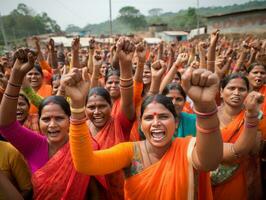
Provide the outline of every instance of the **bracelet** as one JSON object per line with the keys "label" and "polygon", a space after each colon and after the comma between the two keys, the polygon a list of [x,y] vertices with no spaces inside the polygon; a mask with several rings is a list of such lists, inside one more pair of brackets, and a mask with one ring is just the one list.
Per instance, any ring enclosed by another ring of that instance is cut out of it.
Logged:
{"label": "bracelet", "polygon": [[133,80],[133,78],[131,76],[130,78],[124,79],[125,78],[120,78],[120,81],[124,82],[128,82]]}
{"label": "bracelet", "polygon": [[129,87],[133,86],[133,81],[131,82],[130,83],[126,85],[120,84],[120,88],[131,88]]}
{"label": "bracelet", "polygon": [[236,151],[234,147],[234,144],[231,144],[231,151],[232,151],[234,155],[237,159],[241,157],[240,156]]}
{"label": "bracelet", "polygon": [[245,121],[245,127],[248,128],[254,128],[258,126],[258,120],[251,122],[249,122]]}
{"label": "bracelet", "polygon": [[18,100],[19,96],[20,95],[15,96],[4,93],[4,96],[9,99],[14,100]]}
{"label": "bracelet", "polygon": [[9,81],[8,80],[8,84],[14,87],[20,88],[21,86],[21,84],[18,84],[12,83]]}
{"label": "bracelet", "polygon": [[218,112],[218,110],[216,106],[215,109],[212,111],[208,113],[203,113],[198,111],[194,108],[193,107],[193,112],[198,116],[196,117],[203,118],[207,118],[211,116],[212,116]]}
{"label": "bracelet", "polygon": [[81,108],[74,108],[70,107],[71,113],[77,113],[75,114],[83,113],[85,110],[85,106]]}
{"label": "bracelet", "polygon": [[219,130],[220,129],[218,125],[218,127],[208,129],[202,128],[196,123],[196,129],[200,132],[204,134],[211,134]]}
{"label": "bracelet", "polygon": [[72,119],[74,118],[70,117],[70,123],[74,125],[80,125],[86,122],[87,121],[87,117],[85,116],[84,118],[80,119]]}
{"label": "bracelet", "polygon": [[133,88],[133,83],[127,86],[121,86],[120,84],[120,89],[123,90],[124,89],[128,89]]}
{"label": "bracelet", "polygon": [[215,61],[208,61],[207,59],[207,63],[215,63]]}

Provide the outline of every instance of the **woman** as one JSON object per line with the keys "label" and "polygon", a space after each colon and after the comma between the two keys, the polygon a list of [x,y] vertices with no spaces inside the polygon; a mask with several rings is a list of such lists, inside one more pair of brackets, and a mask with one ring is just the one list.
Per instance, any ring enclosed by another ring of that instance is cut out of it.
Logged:
{"label": "woman", "polygon": [[189,135],[196,136],[196,116],[195,114],[191,114],[184,112],[182,112],[185,104],[186,98],[186,94],[182,87],[182,86],[179,85],[175,83],[171,83],[166,86],[162,93],[164,95],[171,98],[173,103],[174,104],[177,115],[177,128],[173,136],[176,137],[185,137]]}
{"label": "woman", "polygon": [[[224,101],[218,110],[218,114],[220,121],[220,129],[221,127],[223,141],[230,144],[230,152],[224,151],[223,160],[218,169],[212,173],[212,179],[214,199],[248,199],[252,198],[257,199],[261,199],[260,177],[258,161],[258,153],[255,148],[256,144],[261,142],[256,141],[258,129],[265,132],[265,128],[261,128],[261,122],[258,128],[258,116],[260,105],[260,100],[261,96],[258,92],[253,92],[248,95],[249,85],[247,78],[240,74],[236,73],[225,77],[221,82],[221,97]],[[244,109],[245,106],[246,112]]]}
{"label": "woman", "polygon": [[25,127],[30,129],[36,132],[40,133],[39,125],[38,120],[38,114],[29,114],[30,104],[27,98],[24,94],[20,93],[19,96],[17,106],[16,118],[19,123]]}
{"label": "woman", "polygon": [[[216,168],[222,157],[222,142],[219,129],[219,122],[216,113],[216,107],[214,99],[218,86],[218,80],[217,76],[207,71],[200,73],[196,71],[188,70],[183,80],[187,92],[194,101],[199,118],[197,120],[197,146],[194,145],[195,140],[190,138],[178,138],[172,141],[172,137],[176,128],[175,114],[175,109],[170,99],[162,95],[158,95],[149,97],[143,102],[141,112],[141,127],[147,139],[139,142],[134,142],[122,143],[109,149],[93,152],[90,139],[85,134],[87,130],[85,112],[81,110],[79,113],[71,113],[71,117],[78,123],[71,123],[70,132],[71,152],[76,169],[82,173],[89,174],[106,174],[121,169],[126,169],[125,194],[125,199],[193,199],[195,195],[193,168],[194,165],[196,174],[201,174],[200,170],[210,170]],[[84,107],[84,94],[83,89],[88,82],[76,79],[76,83],[65,88],[67,93],[71,100],[76,109]],[[201,189],[197,188],[198,196],[203,199],[211,199],[210,187],[207,177],[205,182],[197,184]],[[204,178],[200,176],[200,181]],[[206,81],[205,75],[208,77]],[[208,151],[211,147],[212,151]]]}
{"label": "woman", "polygon": [[[0,107],[0,131],[3,136],[21,152],[27,161],[33,175],[32,180],[33,184],[34,198],[37,199],[83,199],[86,195],[88,184],[93,184],[89,176],[80,175],[74,168],[70,156],[70,152],[68,139],[70,108],[68,103],[63,97],[57,96],[52,96],[43,100],[39,108],[39,123],[41,132],[47,136],[43,136],[23,127],[16,121],[16,106],[18,99],[21,84],[26,73],[32,69],[34,61],[32,54],[30,52],[27,56],[27,63],[23,63],[22,60],[17,59],[13,67],[12,73],[6,90]],[[104,179],[100,176],[98,179],[104,187]],[[94,142],[94,148],[97,148],[97,143]],[[95,185],[90,185],[89,189],[95,187]],[[97,193],[93,193],[92,196],[97,195]],[[9,115],[5,115],[4,113],[9,113]],[[24,51],[20,49],[19,52]]]}
{"label": "woman", "polygon": [[[89,128],[94,138],[99,144],[101,149],[109,148],[115,145],[129,140],[129,135],[135,115],[133,104],[133,90],[132,86],[133,84],[131,66],[131,56],[127,55],[133,55],[134,51],[129,49],[130,54],[124,55],[125,49],[122,47],[117,49],[117,53],[119,60],[119,64],[121,67],[120,71],[121,73],[120,78],[114,74],[107,79],[106,86],[108,86],[111,79],[113,82],[109,89],[110,93],[105,89],[100,87],[91,88],[86,105],[86,112],[89,120],[88,121]],[[119,199],[123,198],[124,177],[120,170],[118,172],[106,175],[110,191],[109,195],[110,199]],[[120,98],[112,103],[112,98],[118,94],[115,88],[119,89]],[[118,41],[118,45],[124,46],[125,42],[123,38]],[[113,114],[113,106],[120,106],[115,109],[117,114]],[[63,82],[63,87],[67,87],[66,83]],[[118,88],[116,85],[116,80],[118,80]],[[114,103],[119,100],[119,104]]]}
{"label": "woman", "polygon": [[[248,74],[248,78],[251,86],[252,88],[252,90],[260,92],[262,95],[266,96],[266,87],[265,83],[266,77],[266,66],[261,64],[255,63],[253,63],[247,70]],[[262,110],[264,114],[265,117],[266,113],[266,97],[262,106]],[[266,139],[266,136],[265,137]]]}
{"label": "woman", "polygon": [[[50,85],[44,84],[43,79],[43,74],[42,70],[40,66],[35,64],[33,68],[27,73],[26,78],[30,85],[39,95],[43,97],[47,97],[47,96],[51,95],[52,91],[52,89]],[[38,109],[32,104],[30,108],[30,113],[37,113]]]}

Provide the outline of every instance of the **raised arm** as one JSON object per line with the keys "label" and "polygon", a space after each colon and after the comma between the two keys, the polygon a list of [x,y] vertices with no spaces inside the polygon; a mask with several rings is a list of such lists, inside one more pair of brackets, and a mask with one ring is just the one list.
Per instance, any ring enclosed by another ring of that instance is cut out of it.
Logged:
{"label": "raised arm", "polygon": [[89,56],[87,66],[90,74],[94,73],[93,72],[93,59],[95,48],[95,42],[94,38],[93,38],[89,40],[89,48],[88,52]]}
{"label": "raised arm", "polygon": [[101,66],[103,62],[103,57],[102,59],[101,52],[99,50],[95,50],[95,52],[93,56],[93,69],[91,79],[91,86],[90,86],[91,88],[99,86],[100,70]]}
{"label": "raised arm", "polygon": [[73,69],[69,74],[65,75],[63,84],[64,84],[67,96],[71,98],[70,139],[70,143],[71,153],[75,168],[79,172],[90,175],[98,175],[107,174],[121,169],[129,165],[131,160],[133,156],[133,150],[132,143],[122,143],[112,148],[101,151],[93,151],[91,137],[86,121],[87,120],[85,112],[85,101],[88,90],[90,86],[90,78],[89,78],[86,70]]}
{"label": "raised arm", "polygon": [[223,162],[232,162],[242,157],[243,156],[248,155],[254,148],[256,144],[256,139],[257,137],[259,120],[258,118],[260,110],[260,106],[263,101],[263,97],[260,93],[253,91],[246,97],[245,104],[244,102],[246,111],[245,114],[245,121],[243,131],[240,135],[236,142],[233,144],[229,143],[225,143],[224,145]]}
{"label": "raised arm", "polygon": [[137,65],[137,66],[134,76],[134,80],[139,83],[142,83],[143,82],[142,78],[143,80],[143,75],[144,67],[146,60],[146,49],[143,43],[139,43],[136,47],[136,52],[138,60]]}
{"label": "raised arm", "polygon": [[215,63],[215,59],[216,47],[219,36],[219,30],[217,30],[211,34],[210,43],[210,45],[208,49],[207,58],[207,68],[209,71],[214,72]]}
{"label": "raised arm", "polygon": [[33,68],[34,64],[34,58],[33,54],[29,52],[22,49],[19,49],[15,54],[16,61],[15,61],[10,78],[8,82],[6,90],[1,103],[0,110],[0,126],[6,126],[16,121],[16,111],[18,98],[21,85],[26,74],[29,70]]}
{"label": "raised arm", "polygon": [[70,64],[71,69],[72,68],[80,68],[79,59],[79,53],[80,45],[80,41],[79,37],[75,38],[74,38],[72,42],[71,51],[72,56]]}
{"label": "raised arm", "polygon": [[223,152],[223,144],[220,131],[219,124],[219,120],[217,114],[217,107],[215,101],[215,97],[217,93],[218,89],[218,79],[217,75],[205,69],[198,69],[194,70],[190,68],[183,74],[182,81],[182,85],[185,91],[188,95],[193,101],[194,105],[194,111],[197,116],[197,124],[196,145],[192,153],[192,161],[194,165],[197,169],[208,171],[210,170],[214,170],[222,160]]}
{"label": "raised arm", "polygon": [[120,70],[120,81],[121,101],[121,109],[126,116],[129,120],[133,120],[135,116],[135,110],[133,102],[133,84],[132,65],[132,61],[135,49],[135,47],[133,43],[129,40],[127,38],[121,37],[118,42],[117,45],[117,53],[116,51],[119,60]]}
{"label": "raised arm", "polygon": [[176,73],[178,69],[183,68],[183,65],[187,62],[188,58],[188,54],[184,53],[182,53],[178,55],[177,59],[174,63],[171,68],[163,79],[160,85],[160,94],[168,84],[171,83],[174,78]]}
{"label": "raised arm", "polygon": [[153,63],[152,62],[151,69],[151,85],[147,95],[155,95],[159,93],[160,85],[163,76],[165,72],[167,67],[165,62],[161,60],[158,60]]}

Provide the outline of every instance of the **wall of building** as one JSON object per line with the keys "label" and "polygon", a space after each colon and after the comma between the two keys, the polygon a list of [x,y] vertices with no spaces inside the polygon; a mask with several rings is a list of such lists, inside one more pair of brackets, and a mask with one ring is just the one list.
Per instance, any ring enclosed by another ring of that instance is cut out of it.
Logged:
{"label": "wall of building", "polygon": [[228,15],[221,16],[217,17],[209,17],[207,21],[207,32],[210,33],[217,29],[220,29],[222,33],[246,33],[253,32],[259,33],[266,32],[266,11],[261,10],[263,11],[255,11],[239,13]]}

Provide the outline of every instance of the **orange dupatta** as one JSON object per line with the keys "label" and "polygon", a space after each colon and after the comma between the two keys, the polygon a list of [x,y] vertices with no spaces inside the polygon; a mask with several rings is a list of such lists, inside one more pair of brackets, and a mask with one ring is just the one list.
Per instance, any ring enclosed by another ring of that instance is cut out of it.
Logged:
{"label": "orange dupatta", "polygon": [[262,111],[265,117],[266,115],[266,85],[264,85],[260,88],[259,92],[263,95],[264,95],[265,98],[263,103],[262,106]]}
{"label": "orange dupatta", "polygon": [[[33,174],[32,179],[34,194],[34,199],[39,200],[47,199],[56,200],[83,200],[85,196],[87,189],[88,184],[90,180],[90,176],[83,175],[78,173],[75,169],[72,160],[71,156],[69,143],[66,143],[42,168],[38,170]],[[105,178],[101,177],[96,177],[102,185],[106,188]]]}
{"label": "orange dupatta", "polygon": [[204,180],[204,182],[199,181],[195,185],[196,179],[194,182],[194,171],[191,162],[191,158],[188,158],[191,156],[194,145],[193,138],[192,140],[190,136],[185,138],[176,138],[173,142],[171,147],[162,158],[161,160],[147,168],[143,171],[137,174],[126,179],[125,184],[125,199],[128,200],[150,199],[163,200],[169,199],[182,200],[193,199],[197,192],[197,199],[204,200],[208,200],[212,199],[210,179],[206,176],[204,176],[204,173],[198,177],[198,180]]}
{"label": "orange dupatta", "polygon": [[[239,167],[233,175],[224,182],[220,184],[213,187],[213,192],[214,200],[224,200],[237,199],[241,200],[248,199],[252,195],[255,200],[256,193],[260,197],[260,189],[259,166],[258,158],[257,154],[252,156],[247,156],[236,162],[240,164]],[[229,143],[235,143],[238,138],[243,131],[244,127],[244,111],[243,111],[226,127],[221,130],[223,141]]]}

